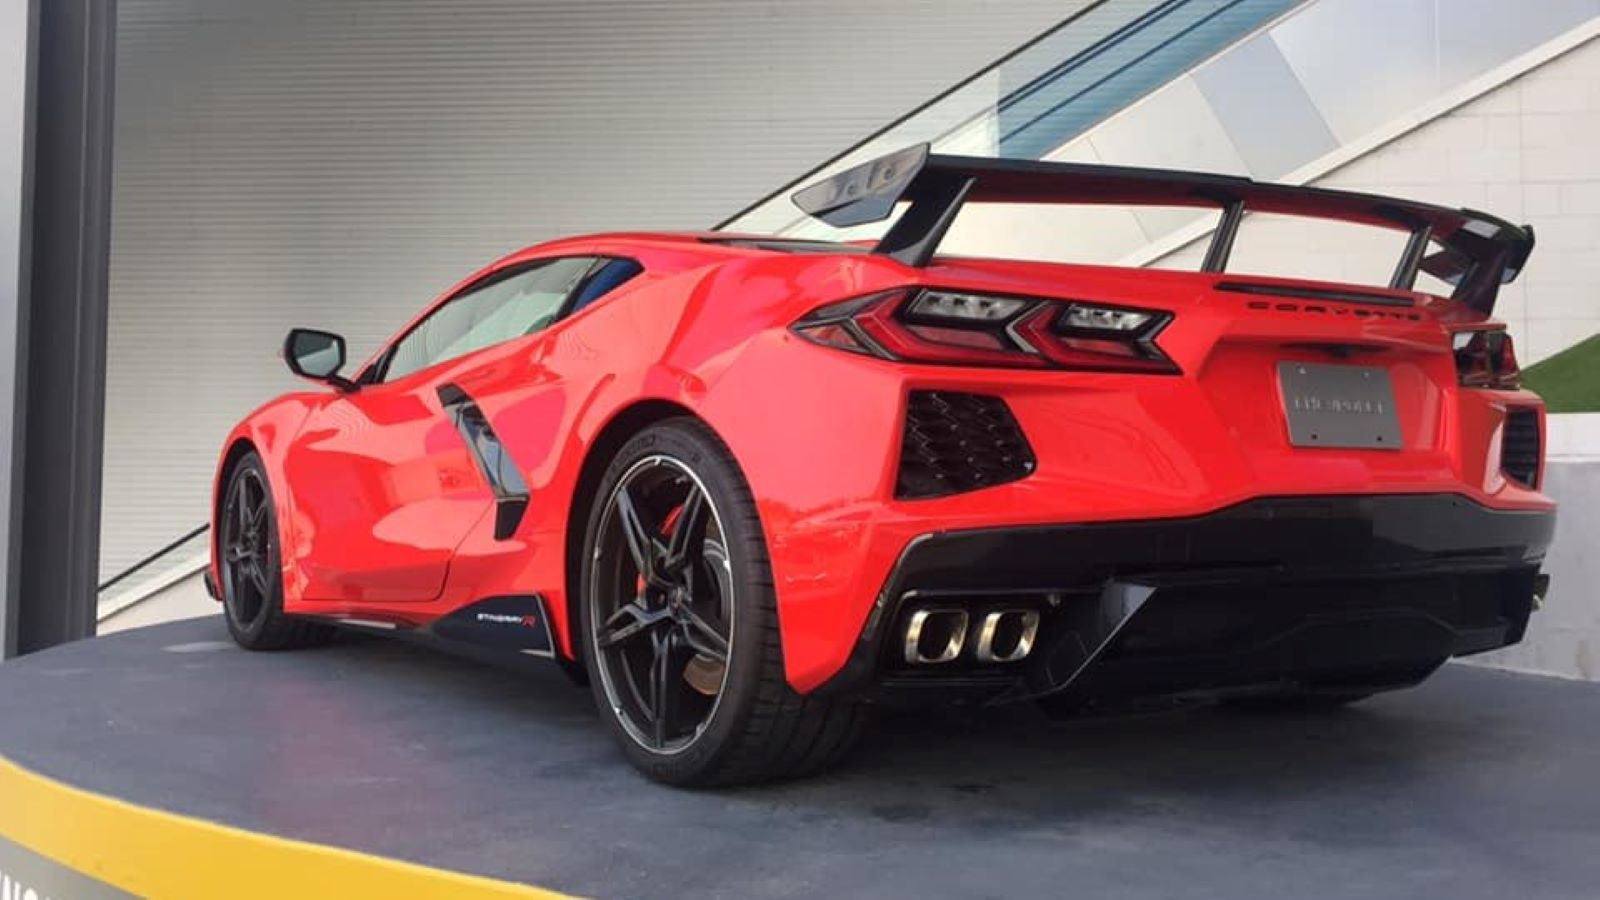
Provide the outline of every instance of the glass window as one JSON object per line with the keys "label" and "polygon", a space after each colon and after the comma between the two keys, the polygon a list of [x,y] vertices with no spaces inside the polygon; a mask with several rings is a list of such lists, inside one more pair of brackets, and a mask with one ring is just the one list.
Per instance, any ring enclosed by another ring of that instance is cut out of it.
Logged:
{"label": "glass window", "polygon": [[491,345],[539,331],[553,322],[559,315],[563,302],[595,262],[592,258],[573,257],[554,260],[498,278],[451,299],[398,341],[388,362],[384,380],[394,380],[443,361],[456,358]]}
{"label": "glass window", "polygon": [[642,266],[634,260],[625,258],[618,258],[610,260],[590,277],[573,300],[569,313],[575,313],[624,284],[643,271]]}

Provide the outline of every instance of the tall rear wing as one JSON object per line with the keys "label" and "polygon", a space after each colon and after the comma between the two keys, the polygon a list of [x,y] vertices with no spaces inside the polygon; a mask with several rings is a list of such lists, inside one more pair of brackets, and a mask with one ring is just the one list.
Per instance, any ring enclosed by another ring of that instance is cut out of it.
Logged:
{"label": "tall rear wing", "polygon": [[1406,231],[1411,235],[1389,286],[1410,290],[1421,270],[1455,285],[1453,298],[1487,314],[1492,311],[1500,285],[1516,279],[1534,247],[1533,230],[1484,213],[1360,193],[1257,182],[1243,177],[1170,170],[931,154],[928,144],[920,144],[844,171],[794,193],[793,200],[802,211],[831,225],[844,227],[887,219],[901,200],[910,204],[873,250],[911,266],[927,266],[964,202],[1092,204],[1214,207],[1223,211],[1202,266],[1203,271],[1224,272],[1245,211],[1253,211],[1342,221]]}

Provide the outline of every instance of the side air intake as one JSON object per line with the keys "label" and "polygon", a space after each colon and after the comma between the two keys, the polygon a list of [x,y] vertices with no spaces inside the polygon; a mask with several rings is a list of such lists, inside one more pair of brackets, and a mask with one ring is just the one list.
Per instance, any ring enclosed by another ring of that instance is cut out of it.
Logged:
{"label": "side air intake", "polygon": [[942,391],[911,391],[908,400],[896,490],[897,499],[922,499],[950,495],[1022,479],[1032,473],[1037,461],[1018,423],[1003,400],[989,395]]}
{"label": "side air intake", "polygon": [[1531,488],[1536,488],[1541,459],[1541,447],[1538,412],[1533,409],[1513,409],[1508,411],[1504,427],[1501,460],[1501,469],[1510,478]]}

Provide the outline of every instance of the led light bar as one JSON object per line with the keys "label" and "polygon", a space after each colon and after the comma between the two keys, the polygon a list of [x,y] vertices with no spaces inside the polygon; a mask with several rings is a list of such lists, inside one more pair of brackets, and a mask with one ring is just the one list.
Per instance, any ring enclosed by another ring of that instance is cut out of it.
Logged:
{"label": "led light bar", "polygon": [[1068,328],[1089,331],[1116,332],[1138,332],[1154,319],[1154,313],[1073,303],[1062,317],[1061,324]]}
{"label": "led light bar", "polygon": [[814,343],[852,353],[911,363],[1177,375],[1179,369],[1153,340],[1172,319],[1172,313],[1061,300],[990,295],[954,290],[906,288],[880,292],[822,306],[792,325],[794,333]]}
{"label": "led light bar", "polygon": [[921,293],[913,300],[908,309],[911,314],[938,318],[977,322],[999,322],[1008,319],[1029,303],[1021,299],[929,290]]}

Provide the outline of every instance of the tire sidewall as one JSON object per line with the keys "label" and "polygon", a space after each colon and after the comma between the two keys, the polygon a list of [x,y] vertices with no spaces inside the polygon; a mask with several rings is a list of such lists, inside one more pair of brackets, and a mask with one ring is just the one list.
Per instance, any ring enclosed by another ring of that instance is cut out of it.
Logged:
{"label": "tire sidewall", "polygon": [[[701,425],[671,420],[647,429],[628,442],[611,462],[590,505],[584,544],[579,617],[581,646],[591,662],[590,686],[602,720],[633,763],[652,777],[671,783],[685,783],[716,767],[734,747],[736,737],[744,729],[755,705],[763,666],[764,635],[775,613],[765,544],[743,475],[731,464],[731,454]],[[688,746],[671,753],[660,753],[640,745],[621,724],[609,701],[592,636],[595,632],[595,598],[590,594],[594,576],[594,550],[606,506],[623,475],[640,459],[658,455],[670,457],[690,468],[702,482],[717,512],[731,564],[735,598],[731,656],[721,698],[704,732]]]}

